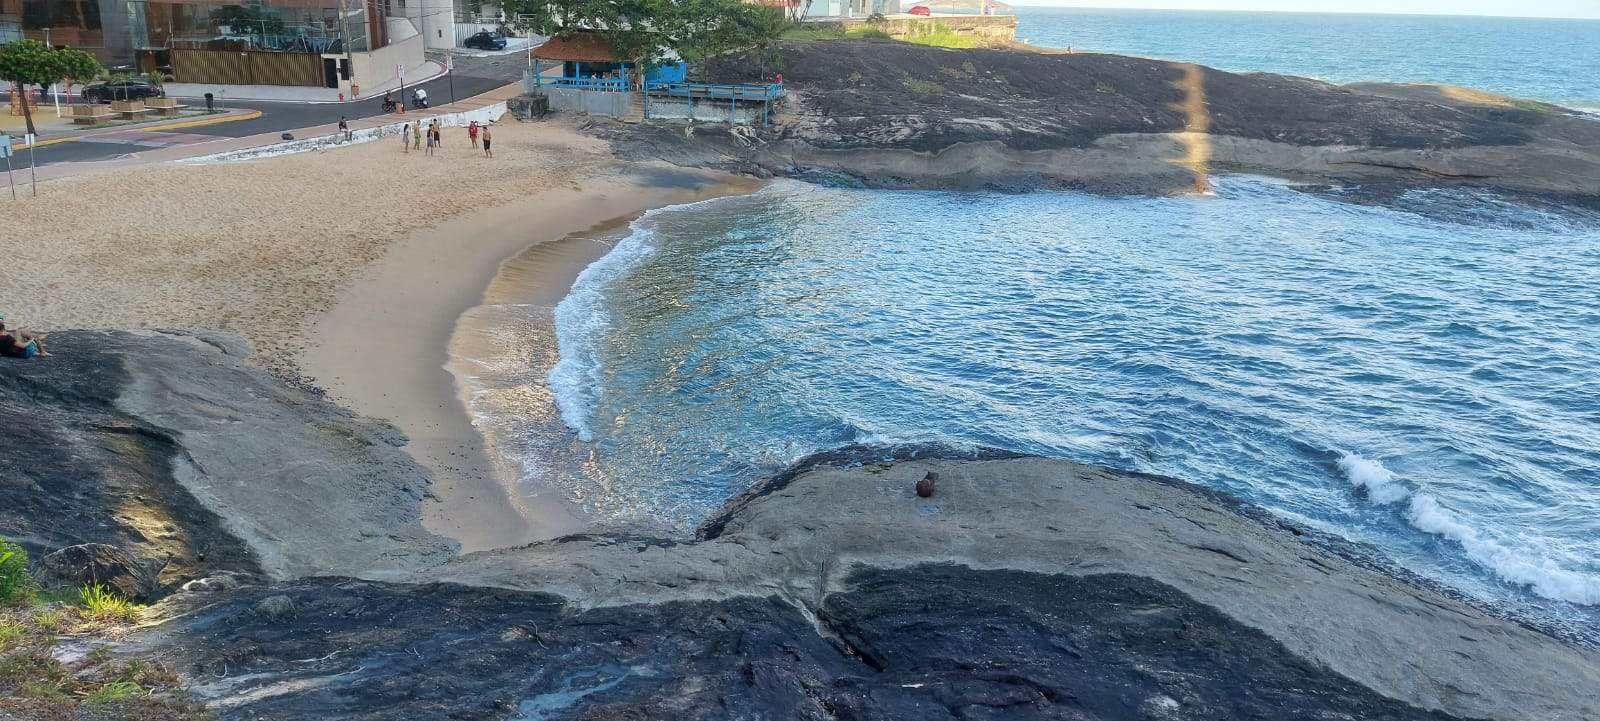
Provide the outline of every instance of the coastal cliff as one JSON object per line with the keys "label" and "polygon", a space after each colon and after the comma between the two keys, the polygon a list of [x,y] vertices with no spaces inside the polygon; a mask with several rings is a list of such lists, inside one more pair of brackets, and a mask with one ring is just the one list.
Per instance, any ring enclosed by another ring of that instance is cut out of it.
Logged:
{"label": "coastal cliff", "polygon": [[[167,566],[147,623],[109,647],[116,657],[163,658],[221,718],[416,719],[938,718],[1205,719],[1584,719],[1600,717],[1600,652],[1490,613],[1385,566],[1371,552],[1183,482],[1060,461],[989,453],[941,456],[924,449],[850,449],[812,459],[754,486],[688,538],[647,537],[619,530],[461,556],[416,523],[430,480],[400,449],[399,435],[244,364],[244,345],[230,336],[168,333],[64,332],[53,336],[60,361],[0,366],[0,432],[10,465],[0,488],[0,531],[43,553],[73,543],[100,542]],[[942,475],[932,498],[918,498],[912,486],[930,470]]]}
{"label": "coastal cliff", "polygon": [[[1189,64],[1115,55],[1044,53],[1029,49],[945,49],[905,43],[840,40],[789,43],[780,48],[788,96],[768,129],[730,129],[726,126],[590,123],[589,131],[610,139],[625,157],[659,157],[683,164],[801,177],[843,175],[873,187],[1025,190],[1058,186],[1112,192],[1159,193],[1193,189],[1209,172],[1254,172],[1320,181],[1469,186],[1591,199],[1600,196],[1600,121],[1569,110],[1460,88],[1379,84],[1340,86],[1310,79],[1261,73],[1237,74]],[[708,68],[711,79],[729,82],[758,80],[764,66],[727,59]]]}

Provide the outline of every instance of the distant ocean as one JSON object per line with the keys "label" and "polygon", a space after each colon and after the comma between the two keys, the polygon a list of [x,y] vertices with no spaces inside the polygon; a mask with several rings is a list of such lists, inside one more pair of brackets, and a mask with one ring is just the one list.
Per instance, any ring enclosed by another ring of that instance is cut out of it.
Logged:
{"label": "distant ocean", "polygon": [[1230,71],[1262,71],[1313,77],[1338,83],[1369,80],[1460,85],[1600,112],[1600,20],[1567,20],[1442,16],[1132,10],[1018,7],[1018,39],[1039,46],[1190,61]]}

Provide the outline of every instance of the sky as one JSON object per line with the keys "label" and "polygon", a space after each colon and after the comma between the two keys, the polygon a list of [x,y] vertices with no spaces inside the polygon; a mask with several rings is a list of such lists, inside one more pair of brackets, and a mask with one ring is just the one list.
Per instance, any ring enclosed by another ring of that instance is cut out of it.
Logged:
{"label": "sky", "polygon": [[1274,11],[1288,10],[1311,12],[1395,13],[1585,18],[1600,19],[1600,0],[1004,0],[1012,5],[1117,8],[1133,8],[1209,10]]}

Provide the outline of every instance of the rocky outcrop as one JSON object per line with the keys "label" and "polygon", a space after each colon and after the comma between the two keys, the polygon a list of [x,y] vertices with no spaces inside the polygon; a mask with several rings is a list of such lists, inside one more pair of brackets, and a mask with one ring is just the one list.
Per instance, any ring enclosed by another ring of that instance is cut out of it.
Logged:
{"label": "rocky outcrop", "polygon": [[[1600,655],[1591,647],[1506,619],[1386,567],[1364,550],[1179,481],[997,452],[944,457],[930,449],[847,449],[810,459],[732,501],[691,539],[613,533],[582,535],[458,557],[415,525],[420,473],[400,457],[388,431],[242,365],[234,340],[178,334],[58,333],[52,360],[0,365],[0,405],[8,414],[7,456],[29,460],[26,493],[7,486],[0,534],[67,541],[119,538],[138,558],[162,547],[133,535],[145,513],[170,519],[183,577],[205,575],[163,599],[114,653],[165,660],[223,719],[310,718],[338,720],[799,718],[964,719],[1536,719],[1570,721],[1600,718]],[[113,471],[112,499],[152,492],[137,515],[93,496],[94,489],[38,463],[50,454]],[[115,523],[59,522],[10,510],[30,494],[40,507],[106,509]],[[161,440],[150,447],[104,443],[101,427],[128,428]],[[932,473],[939,477],[931,496],[919,497],[915,487]],[[251,579],[219,566],[267,571]]]}
{"label": "rocky outcrop", "polygon": [[[1545,194],[1600,198],[1600,121],[1556,107],[1465,90],[1376,85],[1342,87],[1314,80],[1267,74],[1234,74],[1182,63],[1102,54],[1047,54],[1025,50],[951,50],[901,43],[832,41],[787,44],[781,64],[790,93],[769,130],[731,132],[726,126],[592,123],[591,131],[612,140],[624,156],[661,157],[678,163],[798,177],[837,172],[871,186],[1014,190],[1044,187],[1073,187],[1114,192],[1160,193],[1193,189],[1197,174],[1232,170],[1358,182],[1375,179],[1430,185],[1457,184]],[[710,69],[717,81],[754,80],[763,67],[729,59]]]}
{"label": "rocky outcrop", "polygon": [[[750,491],[689,541],[612,535],[578,536],[463,557],[402,584],[314,578],[226,597],[177,595],[163,607],[175,619],[134,641],[134,648],[180,661],[225,718],[426,719],[702,719],[708,709],[730,718],[1391,719],[1589,719],[1600,713],[1600,656],[1388,573],[1359,549],[1176,481],[1033,458],[914,459],[857,464],[885,452],[858,449],[805,464]],[[914,486],[931,471],[940,474],[935,496],[919,499]],[[292,616],[260,612],[267,602],[295,610]]]}
{"label": "rocky outcrop", "polygon": [[160,589],[158,578],[160,567],[149,562],[135,559],[127,552],[107,544],[92,543],[69,546],[55,551],[40,559],[36,577],[47,586],[64,586],[76,588],[97,584],[121,598],[137,601],[149,601]]}
{"label": "rocky outcrop", "polygon": [[380,577],[442,562],[454,553],[454,545],[421,529],[420,508],[429,477],[400,447],[405,440],[389,426],[365,421],[304,391],[288,388],[245,362],[248,346],[227,334],[80,332],[53,333],[51,358],[0,362],[0,495],[0,534],[21,541],[38,555],[72,544],[95,542],[120,548],[141,562],[164,566],[163,581],[176,583],[221,571],[263,572],[276,579],[319,573]]}

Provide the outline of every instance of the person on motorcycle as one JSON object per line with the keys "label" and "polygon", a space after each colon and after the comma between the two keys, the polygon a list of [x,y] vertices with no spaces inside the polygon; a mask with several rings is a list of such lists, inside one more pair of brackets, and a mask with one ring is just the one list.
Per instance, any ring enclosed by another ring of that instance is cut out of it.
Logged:
{"label": "person on motorcycle", "polygon": [[390,93],[386,93],[382,102],[382,108],[384,112],[394,112],[396,104]]}
{"label": "person on motorcycle", "polygon": [[413,93],[414,105],[418,107],[427,107],[427,94],[425,89],[418,88]]}

